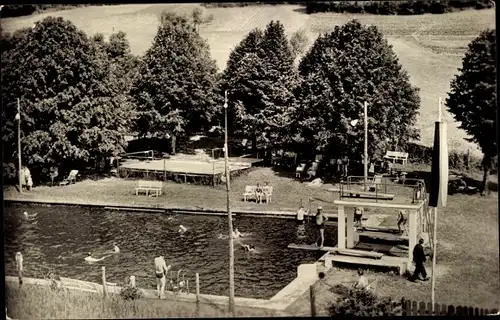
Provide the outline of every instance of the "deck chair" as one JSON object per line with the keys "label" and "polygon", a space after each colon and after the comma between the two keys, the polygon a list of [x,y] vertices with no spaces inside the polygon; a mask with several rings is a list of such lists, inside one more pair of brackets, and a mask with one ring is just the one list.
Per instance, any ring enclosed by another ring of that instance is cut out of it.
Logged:
{"label": "deck chair", "polygon": [[300,163],[300,165],[296,168],[295,177],[300,179],[301,175],[305,169],[306,164],[304,163]]}
{"label": "deck chair", "polygon": [[76,183],[76,178],[78,174],[78,170],[71,170],[67,178],[60,182],[59,185],[67,185],[72,183]]}
{"label": "deck chair", "polygon": [[317,172],[319,165],[320,164],[316,161],[314,162],[313,162],[311,166],[308,170],[307,172],[308,176],[308,179],[310,179],[314,177],[316,177]]}
{"label": "deck chair", "polygon": [[382,177],[384,176],[379,175],[375,175],[372,181],[372,183],[369,187],[369,191],[376,191],[378,187],[382,182]]}

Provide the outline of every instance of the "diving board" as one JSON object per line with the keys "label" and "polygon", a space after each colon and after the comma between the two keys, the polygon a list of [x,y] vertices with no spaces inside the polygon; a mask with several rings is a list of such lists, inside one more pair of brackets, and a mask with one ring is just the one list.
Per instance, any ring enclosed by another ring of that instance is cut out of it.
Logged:
{"label": "diving board", "polygon": [[390,194],[374,192],[357,190],[347,190],[343,189],[341,193],[343,198],[344,197],[363,198],[374,199],[389,200],[393,200],[395,196],[394,194]]}
{"label": "diving board", "polygon": [[369,238],[385,240],[390,241],[408,241],[408,237],[402,235],[384,232],[376,231],[363,231],[358,233],[360,238],[361,237],[369,237]]}
{"label": "diving board", "polygon": [[298,249],[316,251],[332,251],[337,249],[334,247],[328,247],[326,246],[320,247],[312,245],[304,244],[298,244],[290,243],[287,248],[294,249]]}
{"label": "diving board", "polygon": [[336,252],[339,254],[343,255],[361,257],[377,259],[381,259],[384,255],[381,253],[370,251],[359,250],[351,249],[341,249],[335,246],[335,250],[331,252]]}

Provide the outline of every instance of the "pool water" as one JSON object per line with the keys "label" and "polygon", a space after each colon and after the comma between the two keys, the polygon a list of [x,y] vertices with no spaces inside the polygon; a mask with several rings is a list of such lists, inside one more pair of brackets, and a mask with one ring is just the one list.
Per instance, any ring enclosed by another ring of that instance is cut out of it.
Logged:
{"label": "pool water", "polygon": [[[228,295],[228,263],[227,218],[222,217],[195,215],[127,212],[97,208],[66,206],[54,206],[10,204],[4,209],[5,237],[4,261],[7,275],[15,275],[15,252],[22,252],[24,259],[24,275],[28,277],[42,277],[51,272],[59,276],[95,282],[101,282],[101,267],[106,266],[107,281],[122,284],[131,275],[135,275],[137,287],[155,289],[154,267],[153,258],[161,253],[174,270],[183,269],[190,282],[190,291],[194,292],[195,272],[200,274],[200,293],[223,295]],[[315,261],[322,255],[314,251],[287,249],[289,243],[314,243],[317,231],[306,225],[304,237],[298,237],[296,221],[274,218],[236,217],[233,225],[245,235],[240,241],[244,244],[254,244],[256,252],[248,252],[235,242],[235,296],[269,299],[296,277],[298,265]],[[92,252],[94,257],[103,257],[112,247],[115,241],[122,251],[94,264],[87,264],[84,259],[88,252]],[[325,233],[326,238],[332,239],[336,231],[336,226],[327,226]],[[183,235],[179,235],[178,229],[181,224],[189,230]],[[25,210],[32,217],[24,217]],[[324,245],[335,245],[330,240]]]}

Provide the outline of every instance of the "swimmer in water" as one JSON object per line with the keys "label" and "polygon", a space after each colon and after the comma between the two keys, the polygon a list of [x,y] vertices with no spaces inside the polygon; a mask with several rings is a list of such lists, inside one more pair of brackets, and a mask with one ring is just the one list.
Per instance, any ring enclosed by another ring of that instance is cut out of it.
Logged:
{"label": "swimmer in water", "polygon": [[244,250],[251,252],[255,251],[255,246],[252,244],[249,245],[245,244],[241,246],[245,249]]}
{"label": "swimmer in water", "polygon": [[113,245],[113,251],[114,253],[118,253],[120,252],[120,248],[118,247],[116,241]]}
{"label": "swimmer in water", "polygon": [[180,225],[179,228],[178,232],[181,236],[182,235],[187,231],[187,228],[182,225]]}
{"label": "swimmer in water", "polygon": [[27,213],[29,212],[24,211],[26,212],[23,213],[25,218],[29,219],[30,218],[35,218],[37,215],[37,213],[31,215]]}
{"label": "swimmer in water", "polygon": [[242,237],[242,233],[236,228],[233,232],[233,239],[238,239]]}
{"label": "swimmer in water", "polygon": [[96,258],[92,257],[92,253],[90,251],[87,256],[84,260],[90,263],[95,262],[101,261],[108,257],[107,255],[100,258]]}

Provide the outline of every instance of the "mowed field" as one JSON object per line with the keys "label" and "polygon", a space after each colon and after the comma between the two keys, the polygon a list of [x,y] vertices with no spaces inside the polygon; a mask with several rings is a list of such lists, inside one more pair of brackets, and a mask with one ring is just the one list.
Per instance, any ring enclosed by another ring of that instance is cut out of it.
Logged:
{"label": "mowed field", "polygon": [[[386,37],[398,56],[403,67],[408,71],[412,84],[420,88],[421,108],[417,126],[421,131],[421,142],[425,145],[431,145],[433,137],[433,122],[437,119],[438,97],[446,98],[451,79],[457,74],[468,43],[486,28],[495,28],[495,9],[483,10],[473,10],[437,15],[430,14],[415,16],[386,16],[354,14],[321,13],[306,15],[302,7],[293,5],[263,5],[238,8],[213,8],[205,9],[208,14],[213,14],[214,20],[209,24],[202,26],[200,32],[210,45],[212,57],[216,60],[220,70],[224,69],[231,50],[239,43],[248,32],[255,28],[264,28],[272,19],[281,21],[289,34],[302,28],[307,31],[311,44],[320,33],[329,32],[337,25],[341,25],[355,18],[364,24],[376,26]],[[122,31],[126,32],[134,54],[144,54],[151,44],[158,28],[158,18],[163,10],[188,13],[198,4],[135,4],[114,6],[92,6],[56,12],[50,12],[26,17],[2,19],[2,28],[10,32],[28,26],[48,16],[60,16],[71,21],[89,35],[100,32],[106,37],[115,32]],[[451,114],[445,112],[444,118],[449,122],[449,148],[465,150],[470,149],[472,153],[478,154],[477,146],[465,141],[466,133],[458,128]]]}

